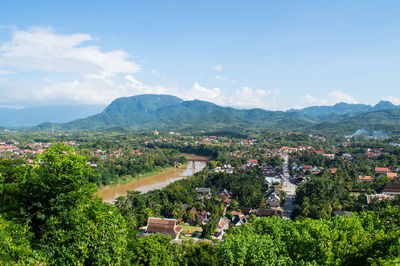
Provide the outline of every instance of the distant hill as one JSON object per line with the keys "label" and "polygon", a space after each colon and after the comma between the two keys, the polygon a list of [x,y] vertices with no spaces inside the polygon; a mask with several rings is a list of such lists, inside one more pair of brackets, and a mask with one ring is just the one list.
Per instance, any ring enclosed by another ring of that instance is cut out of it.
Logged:
{"label": "distant hill", "polygon": [[31,127],[44,122],[65,123],[79,118],[83,118],[100,112],[106,107],[102,105],[75,105],[73,106],[55,106],[35,107],[19,109],[5,108],[0,108],[0,126],[12,128],[17,127]]}
{"label": "distant hill", "polygon": [[382,130],[388,132],[393,132],[400,133],[400,109],[396,109],[382,110],[369,112],[360,114],[354,116],[346,117],[336,121],[325,121],[317,124],[313,126],[314,129],[320,131],[336,133],[351,133],[356,131],[360,129],[377,130]]}
{"label": "distant hill", "polygon": [[329,121],[340,119],[346,116],[351,116],[363,113],[385,110],[400,109],[400,106],[397,106],[388,101],[381,101],[374,106],[362,104],[358,104],[338,103],[332,106],[313,106],[309,107],[299,110],[291,110],[288,112],[296,112],[303,115],[307,115],[317,120],[322,121],[331,120]]}
{"label": "distant hill", "polygon": [[[316,106],[305,108],[301,110],[279,111],[269,111],[257,108],[245,110],[241,110],[229,107],[223,107],[209,102],[197,100],[185,101],[175,96],[165,95],[146,94],[129,97],[119,98],[115,100],[100,113],[84,118],[75,120],[71,122],[58,124],[55,128],[66,130],[93,129],[128,128],[141,131],[156,130],[166,131],[199,132],[262,132],[268,130],[308,130],[331,133],[350,133],[355,130],[365,127],[373,128],[382,127],[389,130],[394,130],[399,125],[400,117],[400,107],[387,102],[383,101],[374,106],[359,104],[338,103],[333,106]],[[36,127],[36,129],[48,129],[51,124],[43,123]]]}

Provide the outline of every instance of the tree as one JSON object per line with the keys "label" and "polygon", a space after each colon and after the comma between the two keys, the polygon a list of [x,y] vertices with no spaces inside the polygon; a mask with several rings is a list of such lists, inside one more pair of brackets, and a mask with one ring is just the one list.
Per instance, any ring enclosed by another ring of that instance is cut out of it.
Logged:
{"label": "tree", "polygon": [[[126,246],[126,225],[125,221],[115,207],[102,203],[100,199],[93,197],[93,187],[88,181],[93,172],[87,165],[87,157],[76,152],[72,147],[62,144],[57,144],[40,156],[33,167],[20,167],[13,171],[2,171],[2,176],[6,175],[6,179],[2,178],[2,198],[4,205],[1,209],[7,213],[8,217],[19,222],[25,231],[29,229],[28,238],[32,235],[31,243],[33,248],[40,251],[49,263],[60,264],[116,264],[120,262]],[[15,208],[15,211],[9,212],[10,208]]]}
{"label": "tree", "polygon": [[32,236],[29,232],[27,225],[23,226],[10,221],[5,220],[0,213],[0,265],[15,264],[30,264],[28,263],[38,264],[45,261],[44,259],[34,254],[30,244],[30,240]]}
{"label": "tree", "polygon": [[126,235],[127,231],[125,221],[115,207],[103,203],[98,199],[71,209],[65,210],[57,216],[53,216],[46,221],[46,225],[47,231],[40,240],[40,248],[45,251],[51,263],[58,264],[92,264],[99,265],[120,263],[126,247]]}
{"label": "tree", "polygon": [[145,237],[130,237],[128,243],[127,249],[126,264],[151,265],[173,265],[173,260],[171,252],[170,236],[156,234]]}

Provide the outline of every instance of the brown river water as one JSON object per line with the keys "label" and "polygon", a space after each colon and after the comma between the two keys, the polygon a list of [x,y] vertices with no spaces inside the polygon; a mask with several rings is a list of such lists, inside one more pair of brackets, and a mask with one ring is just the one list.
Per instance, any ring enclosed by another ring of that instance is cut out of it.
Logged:
{"label": "brown river water", "polygon": [[[103,202],[113,203],[115,199],[121,196],[125,196],[127,193],[127,191],[139,191],[143,193],[156,189],[160,189],[166,186],[171,183],[184,178],[193,174],[192,162],[190,161],[186,166],[182,166],[178,168],[172,168],[150,176],[130,181],[129,183],[115,185],[111,187],[107,186],[95,193],[103,199]],[[183,154],[188,160],[194,160],[195,162],[195,172],[202,170],[206,166],[206,162],[202,161],[196,161],[196,160],[209,160],[209,158],[192,154]]]}

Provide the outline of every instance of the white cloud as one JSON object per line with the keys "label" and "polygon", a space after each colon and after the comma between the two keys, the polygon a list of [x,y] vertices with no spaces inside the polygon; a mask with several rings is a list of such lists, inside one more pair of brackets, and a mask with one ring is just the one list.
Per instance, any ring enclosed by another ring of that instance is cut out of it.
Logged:
{"label": "white cloud", "polygon": [[[172,94],[186,100],[196,99],[214,102],[221,105],[248,108],[253,107],[270,108],[277,104],[275,97],[280,93],[280,89],[262,90],[245,86],[237,90],[233,95],[220,88],[203,86],[196,82],[190,88],[184,88],[177,85],[164,86],[148,84],[139,78],[137,74],[140,70],[140,66],[132,60],[129,54],[121,50],[105,51],[98,46],[98,41],[89,34],[59,34],[49,27],[33,27],[26,30],[13,29],[10,40],[0,45],[0,70],[2,86],[0,88],[0,105],[19,106],[77,103],[100,104],[108,104],[115,98],[147,93],[162,94]],[[6,74],[14,74],[19,78],[7,79]],[[213,68],[220,72],[224,67],[220,64]],[[220,75],[215,75],[216,79],[222,80],[227,79]],[[34,71],[34,75],[24,75],[29,71]],[[151,73],[157,74],[156,70],[152,68]],[[163,83],[169,82],[163,79]],[[231,83],[237,83],[234,79]]]}
{"label": "white cloud", "polygon": [[354,98],[354,97],[340,91],[336,90],[329,93],[327,99],[323,99],[317,98],[309,94],[300,97],[300,101],[294,104],[293,108],[302,108],[310,106],[332,105],[342,102],[356,104],[354,103],[359,103],[357,99]]}
{"label": "white cloud", "polygon": [[[13,29],[10,41],[0,45],[0,74],[17,74],[23,72],[36,71],[34,78],[27,79],[25,73],[20,74],[21,78],[17,80],[3,80],[3,86],[0,92],[0,104],[6,104],[13,105],[22,103],[26,105],[75,101],[86,103],[98,103],[105,104],[117,97],[134,95],[136,93],[142,93],[149,88],[142,84],[142,88],[136,83],[134,87],[131,80],[124,79],[120,74],[132,74],[140,71],[140,66],[130,59],[129,55],[121,50],[104,51],[98,46],[93,45],[97,40],[88,34],[58,34],[49,27],[33,27],[26,30]],[[54,77],[55,72],[60,79],[42,77]],[[161,90],[157,86],[152,91]]]}
{"label": "white cloud", "polygon": [[234,95],[230,96],[224,98],[224,105],[237,107],[244,108],[251,108],[255,107],[268,109],[273,107],[273,103],[274,99],[270,98],[263,98],[269,94],[265,90],[259,89],[254,89],[248,86],[244,86],[240,89],[236,90]]}
{"label": "white cloud", "polygon": [[329,104],[327,100],[322,99],[318,99],[308,94],[305,95],[301,97],[300,96],[301,106],[302,107],[313,105],[327,105]]}
{"label": "white cloud", "polygon": [[338,90],[336,90],[329,93],[330,101],[333,104],[342,102],[356,104],[360,102],[354,98],[354,97],[342,92]]}
{"label": "white cloud", "polygon": [[220,64],[216,64],[218,65],[214,66],[214,70],[219,71],[221,71],[223,68],[224,67]]}
{"label": "white cloud", "polygon": [[189,94],[188,96],[193,99],[198,99],[212,101],[216,102],[214,101],[220,102],[219,99],[221,96],[221,89],[219,88],[208,89],[204,87],[201,86],[196,82],[190,90]]}
{"label": "white cloud", "polygon": [[227,78],[223,76],[217,75],[216,74],[215,79],[223,81],[227,80]]}
{"label": "white cloud", "polygon": [[120,73],[133,73],[140,70],[140,66],[130,60],[128,54],[121,50],[117,50],[106,52],[101,51],[98,46],[90,45],[85,45],[86,42],[95,40],[88,34],[57,34],[49,27],[33,27],[26,30],[15,30],[10,41],[0,46],[0,67],[10,67],[21,70],[35,70],[53,72],[71,72],[83,75],[91,75],[107,77]]}
{"label": "white cloud", "polygon": [[400,99],[394,96],[388,96],[382,99],[388,101],[389,101],[393,104],[396,105],[400,105]]}
{"label": "white cloud", "polygon": [[261,89],[257,89],[256,92],[257,95],[262,96],[268,95],[267,94],[267,92],[266,91]]}

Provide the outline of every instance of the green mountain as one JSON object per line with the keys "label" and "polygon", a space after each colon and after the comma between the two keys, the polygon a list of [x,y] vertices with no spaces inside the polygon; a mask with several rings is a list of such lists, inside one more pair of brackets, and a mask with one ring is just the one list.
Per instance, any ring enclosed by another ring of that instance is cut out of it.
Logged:
{"label": "green mountain", "polygon": [[399,106],[397,106],[388,101],[381,101],[373,107],[372,106],[371,111],[379,111],[384,110],[399,109]]}
{"label": "green mountain", "polygon": [[370,105],[360,104],[336,103],[338,104],[336,104],[332,106],[313,106],[305,108],[301,110],[294,110],[292,111],[302,114],[310,115],[319,117],[336,114],[336,115],[340,115],[356,113],[366,112],[370,111],[372,107]]}
{"label": "green mountain", "polygon": [[342,119],[335,121],[326,121],[316,124],[312,128],[318,131],[322,131],[326,133],[342,133],[347,134],[352,133],[360,129],[366,129],[370,131],[374,131],[381,130],[387,132],[393,132],[400,133],[400,109],[396,108],[398,109],[383,110],[364,113],[348,117],[343,117]]}
{"label": "green mountain", "polygon": [[313,106],[309,107],[299,110],[291,110],[288,112],[296,112],[303,115],[307,115],[317,121],[323,122],[326,121],[335,121],[343,119],[345,117],[350,117],[356,115],[377,111],[397,109],[400,109],[400,106],[397,106],[388,101],[381,101],[374,106],[362,104],[358,104],[338,103],[332,106]]}
{"label": "green mountain", "polygon": [[[305,116],[296,113],[290,114],[283,112],[268,111],[261,109],[240,110],[229,107],[222,107],[209,102],[196,100],[190,101],[185,101],[174,96],[166,95],[156,95],[148,94],[116,99],[100,113],[83,119],[79,119],[68,123],[60,124],[55,126],[56,129],[74,130],[79,129],[103,129],[113,127],[117,127],[130,128],[136,130],[164,130],[197,131],[237,131],[239,128],[241,131],[270,128],[276,128],[285,125],[295,123],[303,126],[307,124],[308,120]],[[47,129],[52,125],[48,123],[43,123],[36,127],[36,129]]]}
{"label": "green mountain", "polygon": [[[340,103],[333,106],[319,106],[309,107],[301,110],[279,111],[269,111],[257,108],[255,109],[241,110],[229,107],[223,107],[209,102],[197,100],[184,101],[176,96],[147,94],[116,99],[101,113],[67,123],[56,125],[56,129],[72,130],[87,129],[129,128],[134,130],[145,131],[152,130],[194,132],[262,132],[268,130],[307,130],[331,133],[351,133],[360,128],[379,128],[387,130],[395,130],[400,123],[400,110],[398,106],[383,101],[374,106],[359,104]],[[36,129],[48,129],[51,124],[45,123],[36,127]]]}

